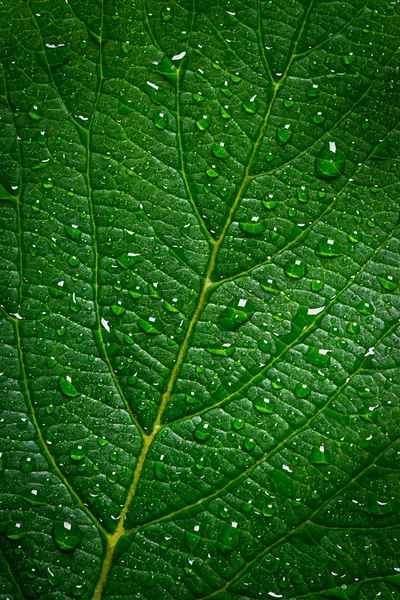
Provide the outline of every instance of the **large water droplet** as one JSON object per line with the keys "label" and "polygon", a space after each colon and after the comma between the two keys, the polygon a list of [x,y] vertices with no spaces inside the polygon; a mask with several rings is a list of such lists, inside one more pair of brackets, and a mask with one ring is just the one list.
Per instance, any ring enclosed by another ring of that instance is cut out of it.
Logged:
{"label": "large water droplet", "polygon": [[154,115],[154,123],[157,128],[162,129],[162,130],[167,128],[169,121],[168,115],[167,114],[163,112],[159,112]]}
{"label": "large water droplet", "polygon": [[71,458],[75,461],[79,461],[83,459],[87,454],[87,448],[83,445],[79,443],[78,443],[71,445],[69,452]]}
{"label": "large water droplet", "polygon": [[389,276],[378,276],[377,278],[382,287],[387,291],[390,292],[394,291],[397,287],[397,283],[391,275],[387,275]]}
{"label": "large water droplet", "polygon": [[211,116],[203,115],[203,117],[197,121],[196,120],[196,125],[199,130],[202,131],[208,129],[211,124],[212,119]]}
{"label": "large water droplet", "polygon": [[266,503],[262,508],[262,514],[267,518],[269,518],[275,515],[277,510],[275,505],[271,503]]}
{"label": "large water droplet", "polygon": [[336,142],[329,142],[324,144],[315,161],[316,172],[317,176],[323,179],[332,179],[337,177],[344,172],[346,157],[344,153],[336,147]]}
{"label": "large water droplet", "polygon": [[311,392],[311,389],[305,384],[298,383],[296,386],[295,391],[295,395],[299,398],[305,398],[309,396]]}
{"label": "large water droplet", "polygon": [[69,377],[65,378],[61,377],[60,376],[58,382],[61,390],[64,394],[65,395],[69,397],[75,397],[79,395],[79,393],[72,384]]}
{"label": "large water droplet", "polygon": [[278,128],[277,133],[277,139],[280,144],[287,144],[292,136],[292,133],[287,126],[284,128]]}
{"label": "large water droplet", "polygon": [[340,256],[344,254],[343,250],[339,243],[333,239],[323,238],[318,243],[315,252],[318,256],[323,257],[327,257],[331,258]]}
{"label": "large water droplet", "polygon": [[21,472],[26,474],[32,472],[34,467],[35,462],[33,457],[27,456],[26,456],[21,459],[20,464],[20,468]]}
{"label": "large water droplet", "polygon": [[75,550],[79,545],[83,537],[79,528],[77,524],[72,524],[66,521],[55,521],[53,528],[53,538],[55,543],[59,549],[65,552],[71,552]]}
{"label": "large water droplet", "polygon": [[299,279],[305,276],[307,272],[307,266],[305,262],[300,259],[292,259],[287,262],[284,268],[285,273],[291,278]]}
{"label": "large water droplet", "polygon": [[148,321],[141,319],[138,320],[138,325],[141,330],[145,333],[152,335],[157,335],[161,334],[163,330],[163,326],[160,320],[154,317],[149,317]]}
{"label": "large water droplet", "polygon": [[314,365],[318,367],[324,368],[329,366],[330,361],[330,357],[329,350],[323,349],[318,349],[310,346],[306,353],[306,357],[309,362]]}
{"label": "large water droplet", "polygon": [[211,436],[211,428],[210,424],[204,421],[201,421],[197,426],[194,433],[194,436],[198,441],[203,442],[208,440]]}
{"label": "large water droplet", "polygon": [[222,312],[219,317],[219,327],[224,330],[235,330],[250,319],[254,313],[254,307],[250,300],[242,298],[232,300],[226,308]]}
{"label": "large water droplet", "polygon": [[274,410],[274,402],[269,398],[263,396],[263,395],[259,395],[254,401],[254,406],[257,411],[261,413],[272,413]]}
{"label": "large water droplet", "polygon": [[214,143],[212,146],[212,152],[215,157],[220,159],[224,159],[228,157],[229,155],[224,146],[224,145],[223,141],[219,143]]}
{"label": "large water droplet", "polygon": [[265,223],[258,218],[260,217],[253,217],[250,222],[243,222],[239,223],[240,229],[245,233],[252,235],[260,235],[265,231],[266,227]]}
{"label": "large water droplet", "polygon": [[255,95],[249,99],[245,99],[242,103],[242,106],[245,111],[250,114],[254,114],[257,112],[258,108],[258,103],[256,95]]}

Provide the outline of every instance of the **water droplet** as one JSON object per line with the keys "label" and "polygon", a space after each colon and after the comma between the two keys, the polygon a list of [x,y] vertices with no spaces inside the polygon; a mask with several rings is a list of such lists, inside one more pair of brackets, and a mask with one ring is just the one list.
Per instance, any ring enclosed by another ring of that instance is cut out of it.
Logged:
{"label": "water droplet", "polygon": [[320,280],[313,280],[312,283],[311,288],[312,286],[312,291],[316,292],[321,291],[324,286],[324,282]]}
{"label": "water droplet", "polygon": [[211,116],[203,115],[203,117],[197,121],[196,120],[196,125],[199,130],[202,131],[208,129],[211,124],[212,120]]}
{"label": "water droplet", "polygon": [[255,95],[249,99],[245,99],[242,103],[242,106],[245,111],[250,114],[254,114],[257,112],[258,108],[258,103],[256,95]]}
{"label": "water droplet", "polygon": [[256,398],[254,402],[254,406],[257,411],[261,413],[270,413],[274,412],[274,403],[271,399],[267,398],[262,395],[261,395]]}
{"label": "water droplet", "polygon": [[30,473],[32,472],[35,465],[35,461],[33,457],[27,456],[26,456],[21,459],[20,464],[20,469],[22,473]]}
{"label": "water droplet", "polygon": [[255,448],[256,444],[255,440],[252,438],[246,438],[244,441],[244,449],[249,452],[250,452]]}
{"label": "water droplet", "polygon": [[166,481],[167,477],[164,471],[164,462],[160,461],[155,461],[154,466],[154,473],[156,478],[160,481]]}
{"label": "water droplet", "polygon": [[357,57],[352,53],[349,53],[349,55],[343,56],[343,61],[346,65],[350,65],[351,64],[355,61]]}
{"label": "water droplet", "polygon": [[211,178],[215,178],[219,176],[219,174],[214,168],[208,167],[205,172],[206,172],[207,176]]}
{"label": "water droplet", "polygon": [[306,353],[306,357],[309,362],[314,365],[318,367],[323,368],[328,367],[330,363],[330,351],[328,350],[315,348],[313,347],[309,347]]}
{"label": "water droplet", "polygon": [[362,232],[356,231],[355,231],[348,233],[348,236],[347,236],[350,242],[354,243],[358,243],[362,241],[363,236]]}
{"label": "water droplet", "polygon": [[271,383],[273,388],[278,390],[283,388],[283,385],[281,380],[279,377],[275,377],[272,381]]}
{"label": "water droplet", "polygon": [[391,292],[395,290],[396,289],[398,284],[397,283],[390,274],[387,276],[378,276],[377,278],[382,287],[387,291]]}
{"label": "water droplet", "polygon": [[238,431],[242,429],[243,428],[245,424],[243,420],[238,418],[236,418],[233,422],[233,428]]}
{"label": "water droplet", "polygon": [[311,454],[310,458],[310,462],[314,464],[327,464],[327,460],[325,454],[325,449],[323,445],[321,445],[321,446],[313,448]]}
{"label": "water droplet", "polygon": [[162,130],[167,128],[169,121],[168,115],[167,114],[163,112],[159,112],[154,115],[154,123],[157,128],[162,129]]}
{"label": "water droplet", "polygon": [[292,133],[287,126],[284,128],[278,128],[277,133],[277,139],[280,144],[287,144],[292,136]]}
{"label": "water droplet", "polygon": [[275,505],[271,503],[267,503],[263,505],[262,510],[262,514],[265,516],[263,517],[269,518],[275,515],[277,510]]}
{"label": "water droplet", "polygon": [[340,256],[344,254],[343,250],[338,242],[332,239],[323,238],[318,242],[315,252],[317,256],[331,258]]}
{"label": "water droplet", "polygon": [[110,307],[112,311],[116,316],[120,316],[126,312],[126,309],[119,305],[114,305]]}
{"label": "water droplet", "polygon": [[56,521],[53,526],[53,538],[55,543],[59,549],[65,552],[71,552],[75,550],[79,545],[83,537],[80,530],[79,526],[75,524],[72,524],[66,521]]}
{"label": "water droplet", "polygon": [[276,295],[280,294],[280,290],[277,285],[276,281],[272,279],[268,279],[263,282],[260,283],[261,288],[265,291],[272,294]]}
{"label": "water droplet", "polygon": [[311,389],[305,384],[298,383],[296,386],[295,390],[295,394],[297,398],[305,398],[309,396],[311,392]]}
{"label": "water droplet", "polygon": [[291,278],[299,279],[305,276],[307,272],[307,266],[305,262],[299,259],[292,259],[287,262],[284,268],[285,274]]}
{"label": "water droplet", "polygon": [[243,222],[239,223],[240,230],[246,233],[252,235],[260,235],[265,231],[266,227],[265,223],[258,218],[260,217],[253,217],[250,222]]}
{"label": "water droplet", "polygon": [[254,315],[254,307],[250,300],[242,298],[232,300],[226,308],[222,312],[219,317],[219,327],[224,330],[229,330],[231,331],[235,330],[248,321]]}
{"label": "water droplet", "polygon": [[229,155],[224,146],[225,146],[223,142],[219,142],[221,143],[214,143],[212,146],[212,152],[215,157],[220,159],[224,159],[228,157]]}
{"label": "water droplet", "polygon": [[161,11],[161,16],[163,21],[166,22],[172,20],[173,16],[173,11],[171,7],[163,7]]}
{"label": "water droplet", "polygon": [[23,524],[19,522],[12,522],[7,526],[6,531],[5,533],[7,538],[11,540],[21,540],[25,538],[26,536],[26,530]]}
{"label": "water droplet", "polygon": [[144,260],[143,256],[139,254],[133,253],[126,253],[128,254],[123,254],[118,257],[117,260],[118,264],[122,267],[126,269],[130,269],[133,265]]}
{"label": "water droplet", "polygon": [[148,322],[143,319],[138,319],[138,325],[141,330],[145,333],[152,335],[160,335],[163,331],[163,326],[160,320],[154,317],[149,317]]}
{"label": "water droplet", "polygon": [[79,443],[78,443],[71,445],[69,452],[71,458],[75,461],[79,461],[83,459],[87,454],[87,448],[83,445]]}
{"label": "water droplet", "polygon": [[58,383],[61,390],[64,394],[65,395],[69,397],[75,397],[79,395],[79,393],[72,384],[69,378],[66,379],[62,377],[59,377]]}
{"label": "water droplet", "polygon": [[318,85],[317,84],[313,84],[313,85],[307,88],[307,95],[311,98],[316,97],[320,94],[320,90]]}
{"label": "water droplet", "polygon": [[300,186],[302,187],[297,187],[297,194],[298,200],[302,203],[307,203],[309,199],[309,193],[305,186]]}
{"label": "water droplet", "polygon": [[347,324],[346,331],[350,334],[358,334],[360,331],[360,325],[356,322],[350,322]]}
{"label": "water droplet", "polygon": [[75,313],[78,313],[80,310],[80,305],[76,297],[76,295],[74,291],[70,296],[69,301],[69,306],[71,311]]}
{"label": "water droplet", "polygon": [[194,436],[198,441],[203,442],[208,440],[211,436],[211,428],[210,424],[204,421],[201,421],[197,426],[194,433]]}
{"label": "water droplet", "polygon": [[336,142],[329,142],[324,144],[315,160],[316,173],[318,177],[329,180],[337,177],[344,172],[346,157],[344,153],[336,147]]}
{"label": "water droplet", "polygon": [[370,315],[371,314],[375,311],[374,307],[371,303],[362,301],[361,300],[357,306],[357,310],[362,314]]}

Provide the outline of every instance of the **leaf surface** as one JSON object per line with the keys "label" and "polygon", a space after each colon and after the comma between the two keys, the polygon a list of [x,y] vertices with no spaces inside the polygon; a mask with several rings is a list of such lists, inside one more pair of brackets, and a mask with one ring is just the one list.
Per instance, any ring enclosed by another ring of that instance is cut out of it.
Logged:
{"label": "leaf surface", "polygon": [[1,257],[1,392],[3,409],[0,448],[1,527],[0,596],[12,600],[58,599],[239,600],[270,598],[325,600],[389,600],[399,595],[400,424],[399,335],[399,4],[380,1],[216,1],[6,0],[1,5],[0,146]]}

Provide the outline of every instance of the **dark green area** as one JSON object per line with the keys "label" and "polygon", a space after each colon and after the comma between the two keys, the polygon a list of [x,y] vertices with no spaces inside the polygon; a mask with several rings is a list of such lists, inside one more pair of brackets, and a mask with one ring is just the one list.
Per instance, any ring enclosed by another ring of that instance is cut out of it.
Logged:
{"label": "dark green area", "polygon": [[196,600],[250,600],[277,598],[288,600],[394,600],[400,597],[400,404],[399,172],[400,146],[399,3],[384,0],[332,2],[316,0],[196,0],[84,0],[4,0],[0,6],[0,402],[0,600]]}

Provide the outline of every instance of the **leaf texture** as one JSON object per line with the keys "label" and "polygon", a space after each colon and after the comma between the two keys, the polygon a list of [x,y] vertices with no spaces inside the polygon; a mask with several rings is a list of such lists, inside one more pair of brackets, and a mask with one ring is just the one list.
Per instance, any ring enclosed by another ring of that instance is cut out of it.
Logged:
{"label": "leaf texture", "polygon": [[2,600],[70,599],[223,600],[269,598],[323,600],[390,600],[400,597],[399,516],[400,507],[399,250],[399,3],[382,1],[262,0],[136,0],[5,0],[1,3],[0,96],[1,310],[0,549],[0,596]]}

